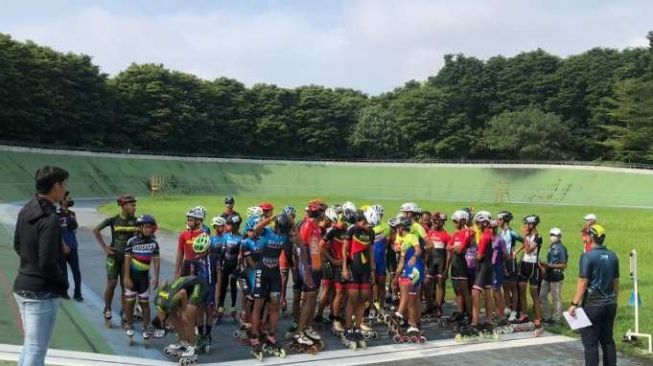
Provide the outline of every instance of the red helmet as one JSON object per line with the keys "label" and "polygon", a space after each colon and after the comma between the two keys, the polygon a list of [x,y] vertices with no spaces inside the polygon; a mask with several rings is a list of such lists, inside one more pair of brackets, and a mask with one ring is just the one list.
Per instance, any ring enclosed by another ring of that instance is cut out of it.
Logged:
{"label": "red helmet", "polygon": [[264,203],[260,203],[259,206],[262,210],[266,211],[270,211],[273,210],[273,207],[272,203],[268,202],[262,202]]}

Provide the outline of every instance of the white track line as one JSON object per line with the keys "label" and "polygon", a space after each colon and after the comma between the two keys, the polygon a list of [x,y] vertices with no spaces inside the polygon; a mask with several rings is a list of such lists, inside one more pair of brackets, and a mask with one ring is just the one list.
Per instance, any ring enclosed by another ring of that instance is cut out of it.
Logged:
{"label": "white track line", "polygon": [[[324,351],[314,356],[305,354],[291,355],[284,359],[272,357],[266,357],[262,363],[268,365],[300,365],[331,366],[335,364],[341,366],[369,364],[421,358],[428,358],[456,354],[491,350],[510,349],[521,347],[578,341],[569,337],[556,335],[539,337],[516,338],[492,342],[461,344],[451,340],[430,341],[423,345],[403,344],[370,347],[364,350],[351,351],[347,350]],[[245,360],[204,364],[214,366],[243,366],[252,364],[253,359]]]}
{"label": "white track line", "polygon": [[[368,364],[430,357],[435,357],[455,354],[517,348],[521,347],[578,341],[570,337],[554,335],[554,336],[515,338],[493,342],[466,344],[459,344],[452,340],[430,341],[423,345],[406,344],[378,346],[356,351],[344,350],[324,351],[315,356],[303,354],[293,354],[284,359],[266,357],[261,364],[272,365],[302,365],[309,364],[317,366],[329,366],[335,364],[342,366]],[[157,360],[143,358],[49,349],[45,360],[48,365],[64,365],[68,366],[95,365],[104,366],[127,365],[145,366],[166,365],[177,365],[176,362]],[[21,346],[0,344],[0,360],[17,361],[21,350]],[[252,358],[244,360],[202,364],[214,366],[240,366],[250,365],[255,362]]]}
{"label": "white track line", "polygon": [[[51,365],[80,366],[96,365],[103,366],[129,365],[142,366],[171,365],[177,365],[177,362],[165,361],[153,359],[102,354],[52,349],[48,349],[46,360],[46,364]],[[16,345],[0,344],[0,360],[11,361],[18,361],[22,347]]]}

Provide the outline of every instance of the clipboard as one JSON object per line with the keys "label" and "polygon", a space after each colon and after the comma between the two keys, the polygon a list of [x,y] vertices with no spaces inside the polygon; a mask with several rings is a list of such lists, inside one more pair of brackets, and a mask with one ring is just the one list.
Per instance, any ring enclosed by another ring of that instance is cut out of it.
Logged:
{"label": "clipboard", "polygon": [[572,330],[576,330],[592,326],[592,324],[588,317],[583,308],[580,307],[575,310],[575,316],[573,316],[567,311],[563,312],[563,316],[569,325]]}

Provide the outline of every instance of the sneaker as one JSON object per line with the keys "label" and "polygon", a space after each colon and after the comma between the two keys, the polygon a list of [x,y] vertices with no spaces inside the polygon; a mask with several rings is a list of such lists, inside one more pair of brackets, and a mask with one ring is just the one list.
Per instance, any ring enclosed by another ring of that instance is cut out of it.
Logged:
{"label": "sneaker", "polygon": [[364,332],[369,332],[373,331],[373,328],[368,325],[363,323],[363,324],[360,325],[360,330]]}
{"label": "sneaker", "polygon": [[506,307],[504,310],[504,315],[507,317],[511,315],[512,311],[511,309]]}
{"label": "sneaker", "polygon": [[314,341],[318,341],[321,340],[321,337],[318,332],[315,331],[312,327],[308,327],[308,328],[304,330],[304,334]]}
{"label": "sneaker", "polygon": [[82,293],[75,293],[73,297],[76,301],[81,302],[84,300],[81,294]]}
{"label": "sneaker", "polygon": [[61,295],[61,298],[67,300],[71,299],[70,298],[70,295],[69,297],[68,293],[65,293]]}
{"label": "sneaker", "polygon": [[514,322],[517,318],[517,312],[515,311],[511,311],[509,315],[508,321],[510,322]]}
{"label": "sneaker", "polygon": [[315,343],[303,333],[298,333],[294,335],[293,338],[296,343],[304,345],[311,346]]}

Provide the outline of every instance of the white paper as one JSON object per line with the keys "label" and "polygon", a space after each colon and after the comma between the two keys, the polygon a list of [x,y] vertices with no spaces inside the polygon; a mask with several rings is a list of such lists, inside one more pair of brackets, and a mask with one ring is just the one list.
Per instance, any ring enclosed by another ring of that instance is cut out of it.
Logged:
{"label": "white paper", "polygon": [[589,319],[583,309],[583,308],[578,307],[575,312],[575,316],[573,316],[567,311],[563,312],[563,316],[569,325],[572,330],[575,330],[588,327],[592,325],[591,321]]}

